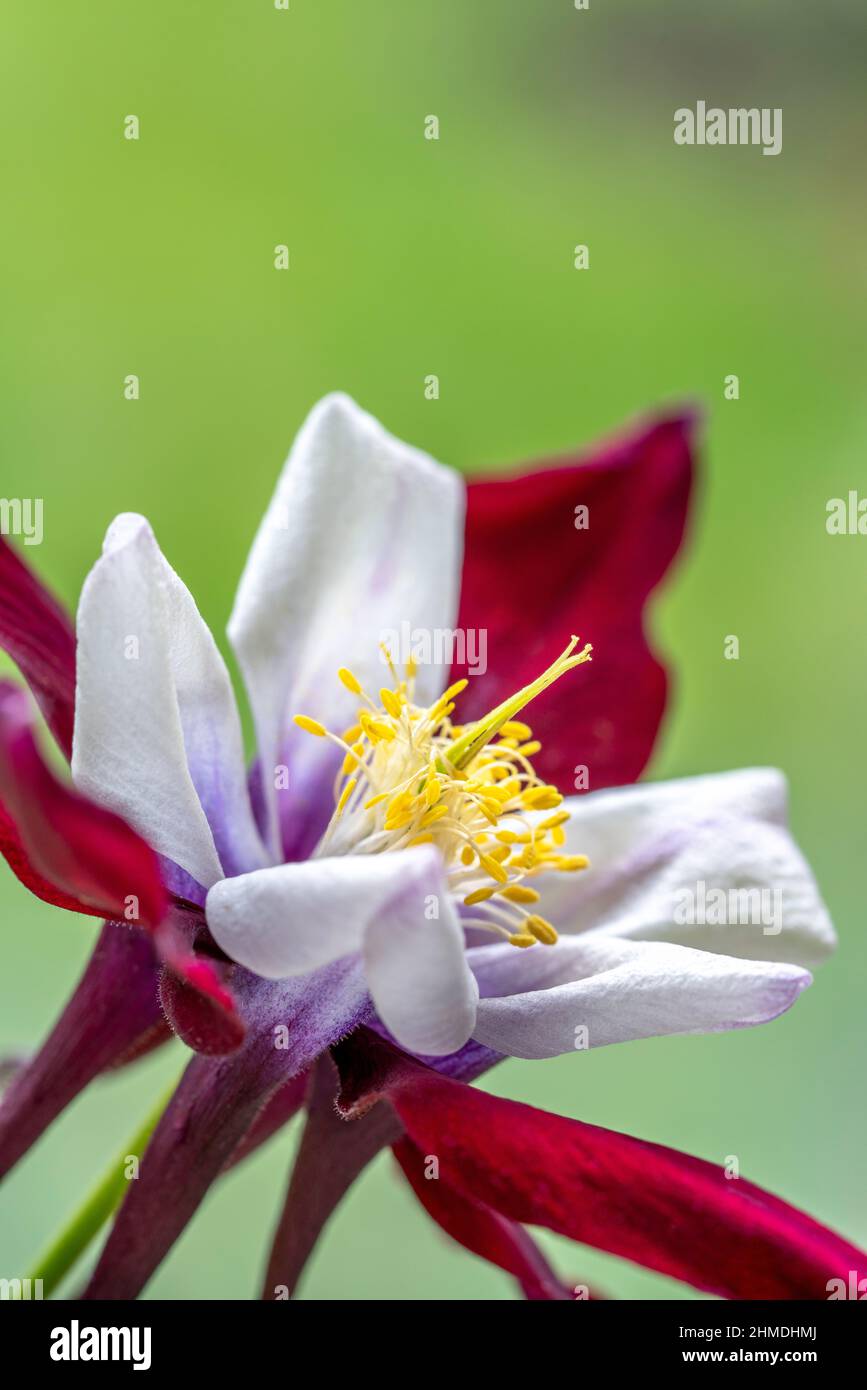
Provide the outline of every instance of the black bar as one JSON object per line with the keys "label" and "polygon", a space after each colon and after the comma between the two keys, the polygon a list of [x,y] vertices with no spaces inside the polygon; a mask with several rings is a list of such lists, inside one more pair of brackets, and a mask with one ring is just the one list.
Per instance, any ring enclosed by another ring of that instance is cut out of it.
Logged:
{"label": "black bar", "polygon": [[[439,1363],[453,1375],[459,1335],[460,1361],[482,1359],[488,1372],[520,1350],[552,1369],[552,1356],[567,1356],[577,1377],[599,1362],[612,1374],[633,1369],[642,1374],[681,1366],[702,1373],[707,1365],[760,1365],[769,1371],[795,1364],[824,1371],[849,1368],[862,1349],[867,1325],[851,1299],[834,1302],[652,1302],[580,1301],[545,1309],[532,1303],[401,1303],[397,1315],[372,1302],[176,1302],[102,1303],[21,1301],[4,1303],[0,1311],[5,1355],[21,1366],[58,1376],[132,1373],[135,1360],[141,1364],[138,1375],[176,1373],[215,1377],[273,1375],[281,1367],[288,1375],[320,1345],[323,1355],[321,1373],[330,1378],[346,1355],[350,1364],[383,1355],[395,1365],[415,1365],[428,1385]],[[334,1340],[306,1341],[323,1320],[333,1328]],[[397,1344],[412,1329],[411,1349],[399,1354]],[[104,1359],[85,1359],[93,1347]],[[74,1359],[55,1359],[61,1351]]]}

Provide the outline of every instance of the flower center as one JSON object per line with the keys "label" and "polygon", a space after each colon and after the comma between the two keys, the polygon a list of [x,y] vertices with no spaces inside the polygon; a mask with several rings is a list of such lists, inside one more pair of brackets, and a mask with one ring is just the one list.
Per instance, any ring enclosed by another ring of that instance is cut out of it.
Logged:
{"label": "flower center", "polygon": [[450,893],[460,902],[463,925],[483,928],[519,947],[556,943],[555,927],[530,909],[541,897],[530,881],[549,871],[572,872],[588,867],[586,856],[563,853],[567,813],[559,789],[540,780],[531,763],[541,746],[528,725],[515,718],[536,696],[571,669],[591,659],[591,645],[575,653],[579,638],[573,637],[564,652],[539,677],[477,721],[462,727],[451,722],[456,699],[469,683],[465,678],[452,685],[429,708],[415,704],[416,663],[410,659],[401,680],[387,651],[383,649],[394,684],[380,690],[378,704],[346,667],[337,673],[344,686],[361,700],[356,723],[339,737],[307,715],[296,715],[294,723],[307,732],[334,741],[346,755],[334,785],[335,811],[313,857],[329,854],[372,854],[432,842],[442,856]]}

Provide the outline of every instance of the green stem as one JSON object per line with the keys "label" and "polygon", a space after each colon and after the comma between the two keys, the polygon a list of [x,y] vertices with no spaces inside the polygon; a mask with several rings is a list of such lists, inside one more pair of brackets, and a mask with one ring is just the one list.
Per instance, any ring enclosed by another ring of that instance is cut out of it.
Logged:
{"label": "green stem", "polygon": [[176,1080],[141,1125],[80,1206],[36,1264],[30,1276],[31,1280],[42,1279],[42,1296],[47,1297],[54,1291],[122,1200],[130,1180],[125,1173],[130,1156],[140,1159],[148,1142],[177,1086]]}

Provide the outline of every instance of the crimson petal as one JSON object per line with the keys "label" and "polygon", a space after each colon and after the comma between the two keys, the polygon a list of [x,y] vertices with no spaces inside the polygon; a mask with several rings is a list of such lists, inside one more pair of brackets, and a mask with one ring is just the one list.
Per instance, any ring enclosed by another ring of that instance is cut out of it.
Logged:
{"label": "crimson petal", "polygon": [[16,825],[0,802],[0,851],[19,881],[36,896],[52,905],[78,912],[85,910],[78,898],[57,888],[35,869],[29,858]]}
{"label": "crimson petal", "polygon": [[740,1299],[826,1299],[830,1279],[867,1276],[867,1255],[802,1212],[744,1179],[727,1180],[722,1168],[671,1149],[495,1097],[436,1074],[367,1032],[334,1051],[345,1083],[340,1104],[347,1113],[361,1113],[384,1095],[393,1103],[413,1143],[426,1154],[435,1154],[449,1184],[467,1199],[483,1202],[513,1221],[545,1227],[724,1297]]}
{"label": "crimson petal", "polygon": [[158,953],[170,968],[163,993],[167,1015],[178,1033],[191,1046],[210,1053],[228,1052],[239,1045],[245,1033],[225,978],[229,972],[225,965],[195,952],[194,945],[206,928],[203,912],[192,905],[169,904],[158,856],[125,821],[57,779],[44,760],[34,737],[30,706],[22,689],[0,681],[0,849],[21,881],[40,897],[56,905],[87,914],[135,921],[152,929]]}
{"label": "crimson petal", "polygon": [[[462,723],[473,720],[537,676],[575,634],[594,645],[593,663],[557,683],[533,704],[529,719],[543,747],[534,760],[540,774],[569,792],[576,786],[576,768],[587,766],[592,789],[635,781],[648,761],[664,709],[667,683],[665,671],[649,649],[643,628],[643,606],[675,557],[683,537],[692,480],[692,417],[678,416],[660,420],[582,460],[563,459],[525,475],[472,481],[468,486],[464,560],[458,628],[462,632],[485,631],[490,669],[473,677],[466,662],[455,662],[451,679],[472,675],[458,707]],[[589,508],[589,527],[576,530],[576,506]]]}
{"label": "crimson petal", "polygon": [[[192,972],[192,984],[171,971],[164,971],[160,983],[160,1001],[173,1030],[190,1049],[208,1056],[223,1056],[235,1051],[242,1043],[245,1030],[231,993],[216,977],[213,964],[192,959],[188,962],[188,973]],[[206,989],[200,991],[199,966],[207,973],[201,981]],[[219,993],[219,999],[214,997],[215,992]]]}
{"label": "crimson petal", "polygon": [[370,1007],[360,962],[347,958],[300,980],[266,981],[239,970],[234,982],[235,994],[248,1031],[243,1045],[228,1058],[195,1057],[189,1064],[143,1155],[138,1176],[124,1199],[84,1297],[90,1299],[128,1300],[138,1295],[192,1217],[215,1179],[231,1160],[261,1112],[280,1087],[309,1066],[321,1052],[367,1017]]}
{"label": "crimson petal", "polygon": [[91,801],[53,776],[36,743],[28,701],[23,691],[9,682],[0,682],[0,802],[5,813],[1,823],[0,848],[22,881],[47,900],[96,916],[124,919],[133,899],[138,901],[135,922],[155,926],[164,915],[167,903],[156,854],[120,817]]}
{"label": "crimson petal", "polygon": [[167,1032],[160,1010],[157,989],[159,963],[147,934],[116,922],[106,922],[83,975],[51,1033],[35,1056],[18,1072],[0,1101],[0,1176],[4,1175],[86,1085],[105,1069],[120,1065],[164,1039]]}
{"label": "crimson petal", "polygon": [[31,572],[4,539],[0,538],[0,645],[15,661],[28,683],[48,725],[68,759],[71,755],[74,717],[75,685],[75,633],[71,622],[60,604]]}
{"label": "crimson petal", "polygon": [[482,1203],[462,1195],[440,1177],[428,1179],[425,1175],[426,1155],[404,1136],[392,1146],[396,1159],[415,1195],[435,1222],[452,1238],[467,1249],[514,1276],[528,1301],[572,1301],[573,1293],[558,1278],[531,1237],[523,1228]]}

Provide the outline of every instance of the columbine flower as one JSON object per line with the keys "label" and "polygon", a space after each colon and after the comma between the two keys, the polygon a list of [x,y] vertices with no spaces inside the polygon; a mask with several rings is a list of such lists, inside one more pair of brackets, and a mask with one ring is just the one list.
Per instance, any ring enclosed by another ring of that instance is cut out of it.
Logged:
{"label": "columbine flower", "polygon": [[442,1055],[458,1051],[475,1031],[479,990],[467,947],[467,933],[487,934],[520,948],[557,943],[557,929],[536,910],[542,894],[532,885],[548,872],[570,873],[588,866],[585,856],[562,853],[569,814],[557,789],[539,780],[531,760],[540,747],[516,716],[552,683],[590,658],[589,644],[576,654],[574,636],[560,657],[534,681],[463,730],[450,719],[468,678],[453,683],[427,708],[415,704],[416,663],[411,657],[402,681],[389,657],[392,686],[380,689],[378,706],[349,668],[340,668],[341,683],[361,703],[355,725],[338,737],[309,715],[295,715],[295,725],[337,746],[342,762],[334,782],[335,808],[309,861],[220,880],[207,895],[205,910],[211,933],[228,956],[262,976],[278,979],[301,974],[360,951],[372,1000],[383,1023],[403,1045],[419,1053]]}
{"label": "columbine flower", "polygon": [[[468,1079],[505,1054],[537,1058],[623,1039],[744,1026],[770,1020],[791,1004],[834,939],[811,875],[786,831],[783,780],[773,772],[747,772],[562,798],[577,771],[597,789],[635,779],[646,761],[665,701],[665,677],[642,638],[642,605],[680,544],[690,477],[686,421],[665,421],[586,465],[472,484],[394,439],[344,397],[330,397],[313,411],[297,440],[244,572],[229,630],[253,710],[259,755],[249,783],[230,678],[194,603],[140,516],[118,517],[82,593],[74,641],[61,612],[7,549],[0,555],[0,637],[23,671],[61,748],[72,755],[73,789],[57,780],[40,757],[23,694],[7,686],[0,697],[0,841],[11,866],[31,889],[53,903],[110,918],[77,992],[45,1048],[17,1079],[0,1112],[0,1160],[8,1168],[86,1081],[166,1037],[159,1003],[176,1032],[198,1052],[235,1054],[226,1062],[194,1059],[158,1127],[91,1286],[93,1296],[134,1296],[224,1166],[270,1133],[301,1103],[301,1076],[343,1036],[388,1038],[450,1078]],[[674,920],[675,893],[702,881],[718,890],[773,887],[784,895],[783,929],[770,935],[754,922],[719,925]],[[349,1180],[361,1157],[392,1141],[410,1173],[412,1135],[399,1101],[351,1127]],[[437,635],[485,631],[490,672],[442,658]],[[597,650],[573,637],[552,664],[554,633],[569,633],[576,619]],[[394,652],[390,634],[414,633],[410,653]],[[575,531],[577,505],[589,507],[590,529]]]}

